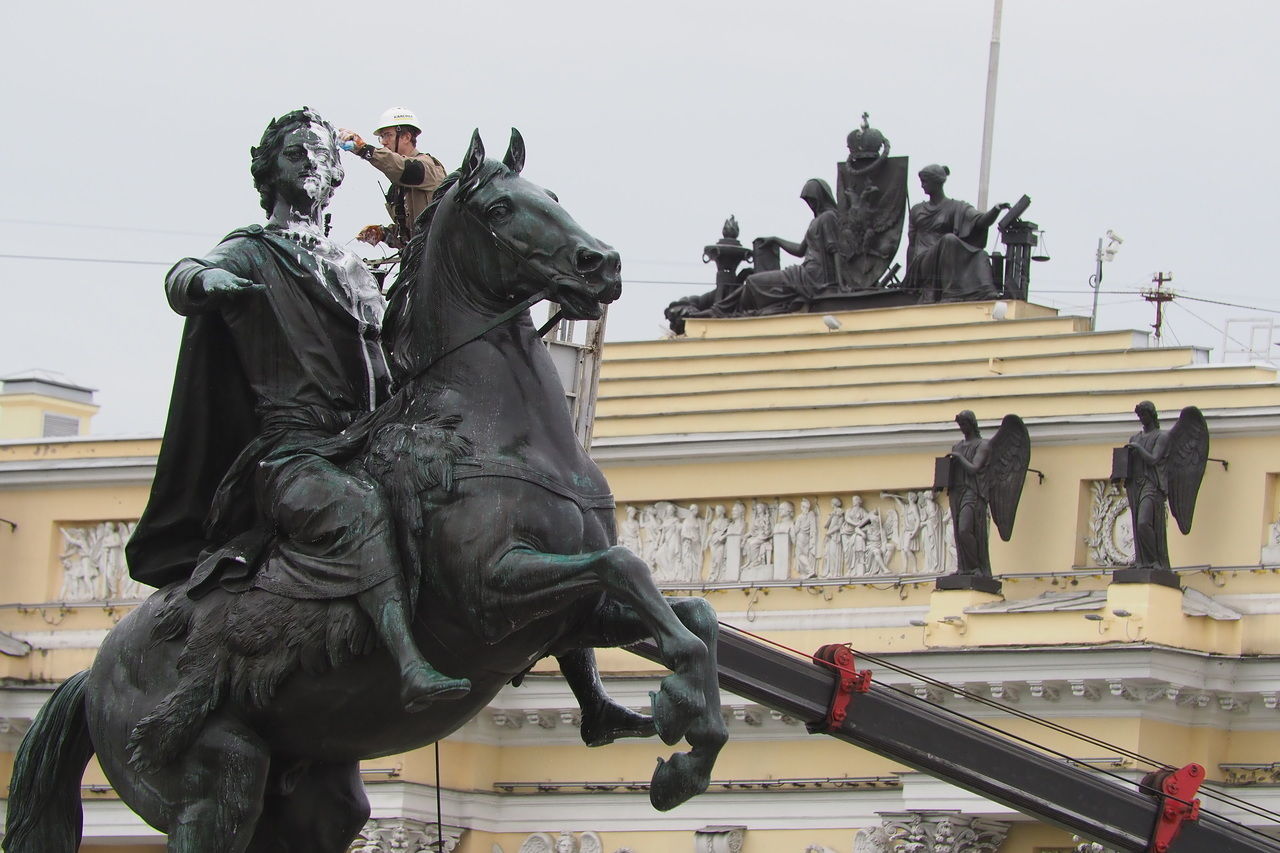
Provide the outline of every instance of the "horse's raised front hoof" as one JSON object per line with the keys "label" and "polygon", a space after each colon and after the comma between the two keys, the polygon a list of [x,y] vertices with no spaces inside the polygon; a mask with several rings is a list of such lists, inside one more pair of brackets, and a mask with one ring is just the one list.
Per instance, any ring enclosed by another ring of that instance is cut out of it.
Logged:
{"label": "horse's raised front hoof", "polygon": [[652,717],[634,711],[611,701],[604,701],[589,713],[584,711],[580,731],[584,743],[590,747],[606,745],[620,738],[635,737],[650,737],[656,733],[656,726]]}
{"label": "horse's raised front hoof", "polygon": [[664,743],[671,746],[678,742],[704,709],[705,703],[702,691],[696,687],[688,676],[674,674],[663,679],[659,691],[650,693],[655,728],[657,733]]}
{"label": "horse's raised front hoof", "polygon": [[698,761],[688,753],[674,753],[667,762],[660,759],[652,777],[650,791],[650,798],[652,806],[661,811],[667,811],[704,792],[710,784],[709,771],[704,762]]}
{"label": "horse's raised front hoof", "polygon": [[417,713],[427,709],[434,702],[460,699],[468,695],[472,684],[467,678],[448,678],[424,663],[406,668],[401,674],[401,699],[406,712]]}

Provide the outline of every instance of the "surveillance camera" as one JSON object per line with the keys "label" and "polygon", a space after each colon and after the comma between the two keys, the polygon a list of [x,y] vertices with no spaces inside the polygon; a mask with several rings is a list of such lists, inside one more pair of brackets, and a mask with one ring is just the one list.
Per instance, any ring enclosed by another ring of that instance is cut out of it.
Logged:
{"label": "surveillance camera", "polygon": [[1106,232],[1106,237],[1111,241],[1117,244],[1123,244],[1124,240],[1112,230],[1108,229]]}

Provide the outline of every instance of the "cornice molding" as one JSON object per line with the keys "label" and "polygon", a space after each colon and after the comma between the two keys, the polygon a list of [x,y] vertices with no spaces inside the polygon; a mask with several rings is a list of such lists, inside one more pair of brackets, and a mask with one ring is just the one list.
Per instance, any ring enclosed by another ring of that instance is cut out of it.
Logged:
{"label": "cornice molding", "polygon": [[[952,422],[923,423],[794,430],[601,437],[593,440],[591,454],[597,462],[608,465],[635,465],[659,462],[692,463],[759,458],[868,455],[922,450],[935,451],[949,446],[956,428]],[[1063,417],[1057,416],[1024,419],[1035,446],[1124,442],[1137,426],[1133,415],[1127,412]],[[1266,435],[1280,434],[1280,406],[1203,410],[1214,437]],[[979,426],[995,428],[1000,423],[996,418],[981,421]]]}
{"label": "cornice molding", "polygon": [[147,485],[154,479],[156,457],[152,456],[60,458],[0,462],[0,488],[24,488],[58,486],[71,486]]}

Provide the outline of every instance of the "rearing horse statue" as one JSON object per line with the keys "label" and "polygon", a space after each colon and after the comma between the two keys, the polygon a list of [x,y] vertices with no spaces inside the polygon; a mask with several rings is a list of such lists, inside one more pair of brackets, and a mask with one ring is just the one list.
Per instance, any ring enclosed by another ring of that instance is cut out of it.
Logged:
{"label": "rearing horse statue", "polygon": [[[613,502],[604,476],[577,442],[557,372],[527,312],[538,300],[551,299],[572,319],[594,319],[621,291],[618,253],[583,231],[548,192],[521,177],[524,144],[515,131],[504,161],[487,160],[477,132],[460,170],[442,187],[391,294],[384,339],[401,390],[350,434],[368,441],[353,463],[380,480],[397,517],[401,549],[409,556],[414,640],[437,670],[471,682],[469,694],[413,714],[405,709],[392,656],[358,629],[359,612],[341,602],[296,601],[257,589],[235,593],[220,588],[193,602],[179,582],[159,591],[120,622],[102,644],[94,665],[61,685],[38,716],[17,754],[4,849],[10,853],[72,853],[80,844],[80,776],[94,753],[119,796],[151,825],[168,834],[169,853],[343,853],[369,816],[358,761],[428,745],[458,729],[541,658],[653,638],[670,673],[653,696],[653,719],[601,712],[603,690],[574,687],[584,706],[584,739],[598,743],[655,730],[668,745],[685,738],[692,748],[658,764],[649,793],[654,807],[667,810],[706,789],[715,758],[726,739],[716,682],[716,614],[701,598],[664,599],[646,563],[616,542]],[[197,724],[168,761],[132,762],[128,745],[138,726],[175,689],[185,636],[213,609],[235,623],[233,650],[219,648],[217,673],[195,698]],[[283,647],[297,650],[293,670],[267,672]]]}

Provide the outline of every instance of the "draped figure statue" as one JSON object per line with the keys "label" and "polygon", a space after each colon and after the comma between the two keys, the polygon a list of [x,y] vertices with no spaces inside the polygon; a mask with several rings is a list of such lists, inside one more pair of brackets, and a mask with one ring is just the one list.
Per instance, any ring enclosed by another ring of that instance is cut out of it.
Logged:
{"label": "draped figure statue", "polygon": [[965,202],[946,197],[943,189],[950,172],[948,166],[928,165],[918,173],[927,200],[912,206],[909,213],[907,265],[902,289],[919,291],[921,302],[977,301],[996,298],[997,294],[989,257],[985,250],[989,228],[1002,210],[1010,206],[1006,203],[999,204],[984,213]]}

